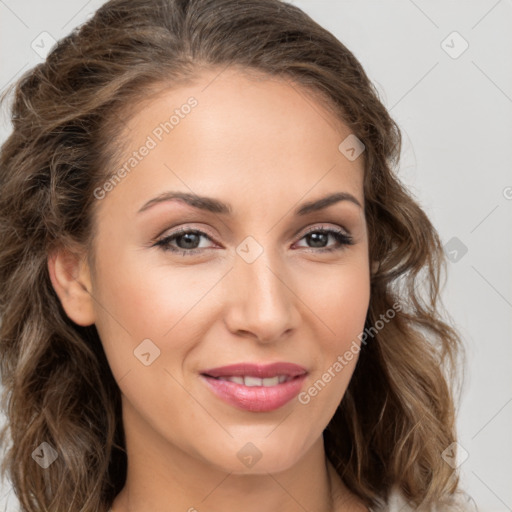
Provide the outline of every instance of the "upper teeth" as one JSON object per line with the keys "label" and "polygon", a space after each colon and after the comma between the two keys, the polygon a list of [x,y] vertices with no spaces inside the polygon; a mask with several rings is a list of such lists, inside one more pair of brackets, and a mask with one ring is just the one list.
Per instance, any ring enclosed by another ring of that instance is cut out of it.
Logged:
{"label": "upper teeth", "polygon": [[224,380],[247,386],[274,386],[284,382],[290,378],[285,375],[281,375],[270,378],[259,378],[251,376],[231,376],[219,377],[220,380]]}

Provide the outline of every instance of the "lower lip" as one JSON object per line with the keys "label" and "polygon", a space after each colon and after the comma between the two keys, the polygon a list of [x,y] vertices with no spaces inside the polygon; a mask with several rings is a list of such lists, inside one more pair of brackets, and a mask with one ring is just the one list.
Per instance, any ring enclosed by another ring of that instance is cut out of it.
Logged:
{"label": "lower lip", "polygon": [[221,380],[203,375],[201,376],[207,383],[212,391],[219,397],[229,404],[237,408],[253,412],[265,412],[274,410],[281,407],[297,396],[301,389],[307,374],[304,374],[286,382],[273,386],[246,386],[229,381]]}

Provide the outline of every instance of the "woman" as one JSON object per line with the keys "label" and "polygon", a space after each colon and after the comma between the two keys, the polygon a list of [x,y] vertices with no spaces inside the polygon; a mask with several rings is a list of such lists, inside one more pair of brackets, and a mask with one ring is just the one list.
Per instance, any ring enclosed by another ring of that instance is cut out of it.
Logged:
{"label": "woman", "polygon": [[392,171],[400,156],[400,133],[357,60],[343,44],[294,6],[277,0],[110,0],[17,83],[12,111],[13,132],[2,147],[0,216],[4,243],[0,249],[2,378],[10,446],[3,462],[24,510],[139,512],[145,510],[271,511],[468,510],[455,470],[441,456],[456,440],[452,385],[461,344],[456,331],[441,318],[439,298],[443,253],[435,228]]}

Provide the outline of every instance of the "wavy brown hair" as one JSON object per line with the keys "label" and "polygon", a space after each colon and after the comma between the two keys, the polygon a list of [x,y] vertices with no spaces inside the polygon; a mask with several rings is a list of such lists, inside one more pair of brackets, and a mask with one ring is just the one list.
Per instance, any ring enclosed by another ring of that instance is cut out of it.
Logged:
{"label": "wavy brown hair", "polygon": [[[24,511],[106,511],[124,485],[127,464],[122,421],[120,392],[109,367],[96,326],[80,327],[67,317],[52,286],[47,267],[48,256],[55,247],[86,248],[90,257],[95,230],[95,188],[102,184],[123,151],[122,128],[130,112],[153,92],[191,81],[204,69],[223,70],[231,66],[281,78],[315,94],[364,144],[364,193],[371,259],[379,266],[371,275],[371,298],[365,326],[370,329],[398,300],[402,310],[364,345],[348,389],[324,433],[326,454],[347,486],[369,505],[380,503],[396,485],[413,506],[431,507],[456,491],[459,477],[440,455],[456,439],[454,397],[461,343],[457,332],[445,318],[440,297],[445,260],[438,234],[417,201],[407,192],[396,175],[401,149],[401,135],[359,62],[341,42],[295,6],[276,0],[112,0],[104,4],[90,20],[59,41],[45,60],[24,74],[2,97],[3,102],[13,92],[10,116],[13,130],[1,148],[0,159],[0,344],[3,405],[8,420],[1,436],[6,448],[1,474],[7,473]],[[33,461],[32,453],[44,441],[57,451],[59,457],[45,470]]]}

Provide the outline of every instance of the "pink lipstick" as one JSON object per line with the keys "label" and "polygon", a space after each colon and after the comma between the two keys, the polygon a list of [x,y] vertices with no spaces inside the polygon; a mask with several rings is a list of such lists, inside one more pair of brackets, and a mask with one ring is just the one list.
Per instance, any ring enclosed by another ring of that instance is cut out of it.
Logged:
{"label": "pink lipstick", "polygon": [[279,362],[265,365],[249,363],[243,363],[208,369],[201,372],[201,376],[215,395],[231,405],[244,410],[255,412],[266,412],[280,408],[294,398],[299,393],[307,374],[306,368],[292,363]]}

